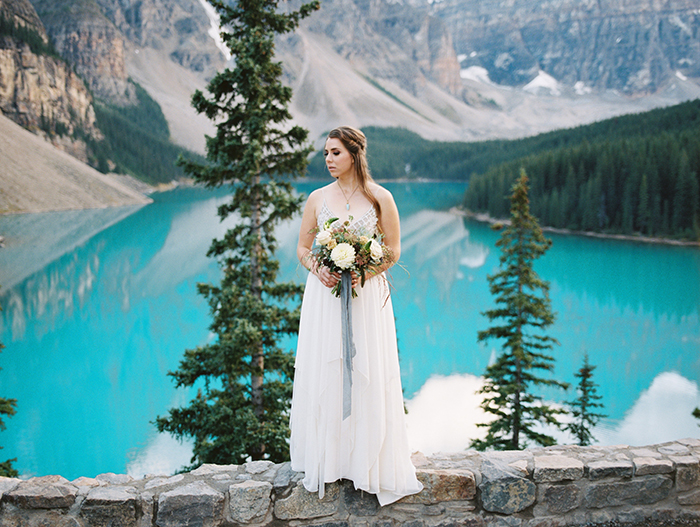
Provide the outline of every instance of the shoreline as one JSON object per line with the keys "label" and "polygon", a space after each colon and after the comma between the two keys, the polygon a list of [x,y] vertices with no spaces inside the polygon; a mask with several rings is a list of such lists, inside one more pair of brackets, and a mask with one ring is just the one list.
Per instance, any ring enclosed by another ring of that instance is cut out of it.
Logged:
{"label": "shoreline", "polygon": [[[580,236],[592,238],[605,239],[609,239],[619,241],[631,241],[652,244],[669,245],[687,247],[700,247],[700,241],[677,240],[668,238],[650,237],[639,235],[609,234],[601,233],[590,231],[579,231],[568,229],[549,227],[541,227],[543,232],[549,232],[557,234]],[[497,219],[492,217],[486,213],[477,213],[458,207],[452,207],[449,212],[483,223],[493,224],[507,224],[511,222],[506,219]]]}

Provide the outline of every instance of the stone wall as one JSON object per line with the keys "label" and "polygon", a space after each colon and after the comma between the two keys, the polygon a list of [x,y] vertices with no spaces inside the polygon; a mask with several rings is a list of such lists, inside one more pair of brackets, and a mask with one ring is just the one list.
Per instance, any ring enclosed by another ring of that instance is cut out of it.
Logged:
{"label": "stone wall", "polygon": [[205,465],[192,472],[173,476],[149,476],[137,481],[126,475],[105,474],[92,478],[81,477],[71,482],[59,476],[44,476],[25,481],[0,477],[1,508],[0,526],[41,526],[76,527],[99,526],[128,527],[225,526],[231,525],[270,526],[322,525],[327,526],[389,526],[558,527],[582,525],[700,525],[700,439],[688,439],[651,446],[574,447],[564,446],[524,451],[480,453],[472,451],[426,457],[418,453],[413,458],[425,490],[381,509],[373,495],[354,490],[352,483],[344,481],[327,485],[325,497],[321,500],[301,486],[302,474],[292,472],[289,465],[258,461],[239,466]]}

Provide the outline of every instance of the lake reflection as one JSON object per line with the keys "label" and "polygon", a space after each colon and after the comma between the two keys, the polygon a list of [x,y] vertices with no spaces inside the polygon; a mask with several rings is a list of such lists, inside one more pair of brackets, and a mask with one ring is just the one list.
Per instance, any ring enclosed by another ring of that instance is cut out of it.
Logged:
{"label": "lake reflection", "polygon": [[[0,435],[4,458],[18,457],[17,468],[25,475],[58,473],[70,478],[104,472],[168,473],[189,462],[189,447],[155,433],[151,421],[174,405],[185,403],[190,394],[174,388],[167,372],[176,368],[185,350],[209,341],[207,305],[196,293],[196,282],[218,280],[218,267],[205,255],[212,237],[221,236],[229,224],[221,224],[215,212],[225,195],[200,189],[184,189],[157,195],[155,203],[142,208],[0,217],[0,231],[10,242],[0,253],[0,339],[7,347],[0,356],[2,396],[18,398],[18,412]],[[536,264],[538,273],[551,283],[552,308],[559,314],[551,332],[562,344],[555,349],[557,379],[570,382],[588,352],[609,418],[596,432],[603,443],[648,443],[699,434],[690,410],[700,403],[697,386],[700,381],[700,250],[555,235],[552,250]],[[464,184],[390,184],[402,216],[402,265],[391,272],[404,391],[408,401],[411,445],[426,452],[461,449],[477,432],[474,423],[482,420],[474,393],[498,343],[476,344],[476,332],[489,326],[481,312],[494,306],[485,277],[498,268],[497,232],[448,212],[461,199]],[[305,280],[305,272],[295,260],[299,218],[277,229],[282,279]],[[543,395],[558,404],[575,396],[548,390]],[[299,184],[306,193],[319,184]]]}

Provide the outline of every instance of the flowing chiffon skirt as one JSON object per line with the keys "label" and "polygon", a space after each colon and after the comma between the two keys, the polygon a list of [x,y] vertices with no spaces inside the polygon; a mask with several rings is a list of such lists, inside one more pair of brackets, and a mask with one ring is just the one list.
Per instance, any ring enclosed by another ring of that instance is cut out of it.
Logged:
{"label": "flowing chiffon skirt", "polygon": [[367,280],[364,287],[357,287],[358,297],[352,300],[352,321],[354,341],[357,353],[354,359],[352,377],[352,411],[349,417],[342,419],[343,385],[340,299],[331,294],[314,275],[310,274],[306,284],[301,313],[291,416],[291,437],[290,446],[292,470],[305,472],[303,483],[306,489],[323,496],[324,484],[341,479],[351,480],[355,487],[376,495],[382,506],[423,490],[411,462],[406,430],[393,310],[387,282],[383,274]]}

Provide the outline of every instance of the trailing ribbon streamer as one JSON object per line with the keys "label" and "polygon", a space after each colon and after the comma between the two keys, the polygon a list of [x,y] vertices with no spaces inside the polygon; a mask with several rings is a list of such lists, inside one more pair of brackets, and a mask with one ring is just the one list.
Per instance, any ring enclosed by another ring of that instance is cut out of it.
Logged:
{"label": "trailing ribbon streamer", "polygon": [[352,333],[352,278],[350,270],[341,272],[341,287],[340,291],[341,309],[341,325],[343,361],[343,420],[350,416],[352,404],[352,381],[353,359],[356,354],[356,350]]}

